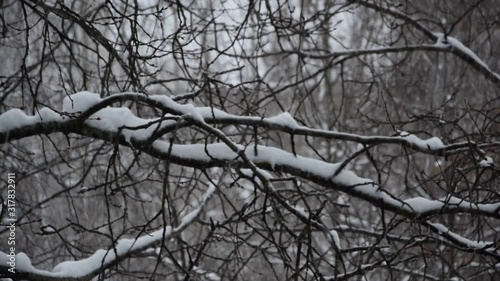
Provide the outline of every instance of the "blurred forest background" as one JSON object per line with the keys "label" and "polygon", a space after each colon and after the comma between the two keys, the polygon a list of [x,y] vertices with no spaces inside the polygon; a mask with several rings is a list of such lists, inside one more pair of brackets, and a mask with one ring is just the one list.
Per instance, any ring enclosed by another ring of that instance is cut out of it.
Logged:
{"label": "blurred forest background", "polygon": [[[402,131],[412,133],[424,140],[436,136],[446,145],[446,149],[429,153],[390,141],[370,143],[339,137],[303,136],[263,127],[240,124],[211,124],[236,143],[247,146],[257,143],[331,163],[344,162],[356,175],[374,180],[389,195],[400,200],[421,196],[435,201],[450,195],[477,203],[500,203],[498,158],[500,124],[500,19],[498,0],[458,0],[389,1],[383,0],[336,1],[318,0],[214,0],[206,1],[132,0],[72,1],[2,0],[0,6],[0,113],[17,107],[33,116],[44,106],[60,112],[63,98],[80,91],[99,93],[102,99],[117,93],[131,92],[171,96],[176,102],[216,108],[234,115],[268,117],[288,111],[301,126],[363,136],[398,136]],[[500,210],[489,216],[471,212],[442,212],[423,218],[402,215],[333,187],[272,168],[268,169],[275,192],[271,193],[247,170],[229,165],[197,168],[173,163],[112,142],[83,135],[54,133],[10,140],[0,144],[1,191],[7,186],[6,173],[16,172],[18,227],[16,233],[17,251],[26,253],[35,267],[51,271],[61,261],[85,259],[99,249],[112,249],[118,239],[136,237],[166,225],[178,225],[186,214],[198,206],[200,198],[211,184],[218,189],[197,219],[178,235],[139,253],[135,253],[89,277],[94,280],[500,280]],[[183,127],[161,137],[179,144],[220,142],[220,137],[195,127]],[[120,104],[144,119],[162,115],[160,111],[139,102],[129,101]],[[429,228],[428,222],[443,224],[454,234],[450,235]],[[0,233],[2,244],[8,234],[5,224],[6,213],[2,211]],[[306,214],[308,221],[283,206],[283,201]],[[338,236],[339,244],[331,243],[325,229]],[[470,247],[471,242],[492,241],[488,246]],[[461,49],[447,44],[459,40],[465,47]],[[0,266],[0,274],[17,279]],[[6,193],[0,191],[1,203],[6,206]],[[483,165],[488,156],[494,164]]]}

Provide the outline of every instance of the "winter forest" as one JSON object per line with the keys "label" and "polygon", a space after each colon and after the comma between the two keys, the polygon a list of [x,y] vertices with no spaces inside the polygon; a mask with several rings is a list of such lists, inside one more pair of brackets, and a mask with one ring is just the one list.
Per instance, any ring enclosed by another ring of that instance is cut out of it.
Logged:
{"label": "winter forest", "polygon": [[56,280],[64,281],[109,280],[357,280],[361,281],[466,280],[500,280],[500,6],[498,0],[144,0],[0,0],[0,280]]}

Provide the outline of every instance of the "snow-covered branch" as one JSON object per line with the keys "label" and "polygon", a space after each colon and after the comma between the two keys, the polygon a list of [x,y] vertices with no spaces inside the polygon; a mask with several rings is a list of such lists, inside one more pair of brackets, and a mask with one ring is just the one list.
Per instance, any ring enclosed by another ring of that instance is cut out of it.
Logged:
{"label": "snow-covered branch", "polygon": [[402,20],[408,23],[424,34],[429,39],[435,43],[435,46],[444,50],[450,50],[455,55],[467,63],[473,68],[482,74],[487,79],[500,88],[500,75],[489,68],[483,60],[479,58],[476,54],[457,39],[445,34],[433,32],[417,20],[406,14],[389,7],[384,7],[380,4],[371,1],[359,0],[349,0],[353,3],[355,3],[367,8],[375,10]]}
{"label": "snow-covered branch", "polygon": [[68,261],[62,262],[55,266],[52,271],[38,269],[33,266],[29,257],[23,253],[16,254],[13,260],[15,265],[15,273],[9,272],[11,257],[8,253],[0,251],[0,274],[2,274],[16,279],[39,280],[64,280],[77,281],[90,280],[121,261],[149,248],[162,240],[168,241],[172,237],[179,234],[192,224],[200,214],[205,207],[207,202],[216,190],[215,186],[211,185],[201,199],[199,206],[183,217],[180,224],[174,227],[170,226],[166,226],[156,231],[133,238],[123,238],[118,240],[114,245],[107,249],[99,249],[94,254],[87,258],[75,261]]}
{"label": "snow-covered branch", "polygon": [[[233,115],[214,108],[206,107],[196,107],[190,104],[180,104],[165,96],[149,96],[137,93],[128,93],[118,94],[102,99],[96,94],[85,92],[80,92],[65,98],[62,112],[57,112],[48,108],[42,108],[33,116],[29,116],[19,109],[13,109],[0,115],[0,143],[3,143],[36,135],[58,132],[65,133],[81,133],[84,124],[97,129],[112,132],[121,131],[126,140],[133,138],[139,141],[147,140],[152,137],[157,138],[168,132],[191,124],[187,119],[179,120],[178,116],[185,116],[211,124],[240,125],[257,126],[264,129],[273,129],[291,134],[355,142],[366,145],[397,144],[423,153],[442,156],[454,154],[474,145],[480,148],[487,148],[500,147],[500,142],[477,144],[470,142],[466,142],[444,145],[440,139],[436,137],[424,140],[406,132],[400,132],[395,136],[368,136],[310,128],[305,126],[300,126],[290,114],[286,112],[273,117],[267,118]],[[163,118],[149,119],[138,118],[127,108],[118,108],[108,107],[116,102],[132,101],[141,102],[161,110],[166,114]]]}

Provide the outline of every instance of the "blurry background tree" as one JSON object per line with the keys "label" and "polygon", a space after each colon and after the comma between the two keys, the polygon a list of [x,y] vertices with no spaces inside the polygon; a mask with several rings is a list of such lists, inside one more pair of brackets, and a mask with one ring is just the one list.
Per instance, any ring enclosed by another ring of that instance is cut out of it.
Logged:
{"label": "blurry background tree", "polygon": [[[256,0],[165,1],[145,0],[72,1],[0,0],[0,144],[2,182],[0,192],[0,275],[15,280],[135,280],[142,278],[157,280],[500,280],[500,205],[498,157],[500,124],[500,8],[495,0],[398,1]],[[17,273],[11,274],[6,263],[8,251],[7,173],[16,173],[16,231]]]}

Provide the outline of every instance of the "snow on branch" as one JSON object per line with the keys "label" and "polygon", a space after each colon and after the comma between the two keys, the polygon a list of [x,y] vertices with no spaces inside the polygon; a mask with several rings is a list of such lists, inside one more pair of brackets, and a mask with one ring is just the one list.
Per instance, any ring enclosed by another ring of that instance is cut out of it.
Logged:
{"label": "snow on branch", "polygon": [[311,50],[310,52],[301,50],[286,50],[278,52],[269,52],[264,54],[263,56],[272,56],[284,54],[294,54],[299,56],[303,58],[314,59],[318,59],[322,60],[327,59],[338,58],[338,61],[342,61],[346,58],[353,58],[366,55],[386,54],[391,53],[409,52],[426,51],[437,51],[442,52],[447,50],[441,47],[434,44],[420,44],[416,45],[408,45],[393,47],[378,47],[362,49],[350,49],[338,51],[326,51],[322,54],[318,54],[316,49],[313,53]]}
{"label": "snow on branch", "polygon": [[216,190],[215,186],[211,185],[203,195],[199,207],[195,209],[183,217],[181,223],[176,227],[166,226],[157,231],[134,238],[127,238],[119,239],[115,245],[107,250],[103,249],[97,250],[94,254],[87,258],[75,261],[68,261],[62,262],[55,266],[52,271],[41,270],[34,267],[31,262],[30,258],[24,253],[18,253],[15,257],[16,273],[12,274],[9,270],[8,264],[11,258],[7,253],[0,251],[0,273],[13,277],[34,280],[90,280],[104,270],[127,258],[152,246],[156,243],[162,240],[166,240],[181,232],[194,222],[206,205],[209,199]]}
{"label": "snow on branch", "polygon": [[481,249],[486,250],[493,253],[499,249],[495,249],[495,242],[493,241],[473,241],[464,237],[461,236],[451,231],[445,226],[439,223],[429,223],[429,225],[433,227],[439,234],[444,234],[448,235],[461,244],[465,247],[470,249],[477,250]]}
{"label": "snow on branch", "polygon": [[[421,197],[403,200],[396,199],[380,188],[373,180],[359,177],[349,170],[342,170],[337,176],[333,177],[340,165],[336,163],[334,164],[315,159],[297,156],[277,148],[257,145],[258,155],[253,154],[255,146],[245,148],[241,145],[237,147],[258,167],[268,170],[280,171],[304,178],[325,186],[339,190],[356,197],[361,198],[377,206],[411,217],[428,216],[439,213],[460,212],[473,213],[500,218],[500,203],[478,204],[454,197],[441,200],[432,200]],[[241,166],[245,164],[237,154],[225,144],[221,143],[207,144],[190,144],[184,145],[172,144],[162,141],[155,141],[153,145],[153,150],[149,152],[160,157],[165,157],[169,151],[169,147],[172,146],[171,155],[171,161],[179,163],[196,163],[206,167],[228,163],[235,166]]]}
{"label": "snow on branch", "polygon": [[451,36],[440,33],[435,33],[436,39],[436,46],[444,49],[451,48],[454,53],[466,61],[470,63],[473,67],[482,72],[488,77],[493,77],[495,83],[500,83],[500,75],[490,69],[484,61],[474,52],[469,48],[465,46],[462,42],[455,38]]}
{"label": "snow on branch", "polygon": [[498,261],[500,261],[500,251],[496,245],[495,241],[474,241],[464,237],[451,231],[445,226],[439,223],[424,222],[424,224],[432,231],[440,236],[444,239],[450,242],[456,247],[458,246],[462,251],[473,252],[479,252],[485,255],[490,256],[494,258]]}
{"label": "snow on branch", "polygon": [[33,125],[41,123],[59,122],[64,118],[58,113],[48,108],[41,108],[37,113],[37,115],[33,116],[27,116],[22,110],[18,109],[13,109],[6,112],[0,115],[0,133],[7,133],[12,130]]}
{"label": "snow on branch", "polygon": [[417,29],[429,39],[435,43],[435,46],[440,48],[443,50],[450,50],[455,55],[466,62],[471,66],[482,74],[486,78],[492,82],[498,87],[500,87],[500,75],[491,70],[475,53],[458,40],[448,35],[433,32],[422,24],[421,22],[404,13],[398,11],[392,8],[386,7],[371,1],[359,0],[350,0],[350,2],[355,3],[367,8],[375,10],[402,20],[410,24]]}
{"label": "snow on branch", "polygon": [[[63,112],[57,112],[48,108],[42,108],[33,116],[29,116],[19,109],[12,109],[0,115],[0,143],[36,135],[56,132],[81,134],[82,130],[82,124],[100,130],[112,133],[121,132],[127,141],[133,139],[144,141],[158,137],[173,129],[190,125],[189,119],[210,124],[247,125],[276,130],[292,134],[356,142],[366,145],[393,144],[401,145],[423,153],[445,156],[469,147],[473,143],[461,143],[445,145],[436,136],[425,141],[416,136],[404,133],[399,136],[368,136],[317,129],[300,126],[297,122],[289,113],[285,112],[274,117],[264,118],[252,116],[241,116],[229,114],[220,110],[208,107],[195,107],[190,104],[179,104],[166,96],[148,96],[137,93],[127,93],[117,94],[101,99],[98,94],[87,92],[80,92],[65,98],[63,102]],[[110,106],[115,102],[133,101],[142,102],[162,110],[165,114],[161,118],[145,119],[135,116],[130,109],[123,107],[115,108]],[[489,143],[478,146],[498,147],[500,143]]]}
{"label": "snow on branch", "polygon": [[429,150],[437,150],[441,149],[445,146],[444,145],[440,138],[436,137],[433,137],[426,140],[423,140],[412,134],[410,134],[406,132],[400,132],[400,134],[401,138],[406,140],[412,144],[413,145],[421,149],[422,150],[428,149]]}

